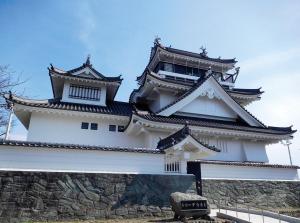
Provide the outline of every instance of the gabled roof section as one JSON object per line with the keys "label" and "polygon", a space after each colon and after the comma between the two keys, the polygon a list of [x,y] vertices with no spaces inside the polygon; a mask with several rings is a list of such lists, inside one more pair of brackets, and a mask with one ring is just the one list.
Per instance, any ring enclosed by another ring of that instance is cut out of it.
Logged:
{"label": "gabled roof section", "polygon": [[[68,75],[77,76],[78,78],[91,79],[96,79],[104,81],[113,82],[120,82],[120,84],[122,80],[121,76],[113,77],[107,77],[100,73],[100,72],[93,68],[92,64],[90,62],[90,57],[88,56],[86,61],[83,65],[73,69],[66,71],[62,69],[54,67],[51,63],[50,66],[50,68],[48,68],[50,73],[54,73],[64,75]],[[86,75],[82,76],[80,74],[81,71],[86,73]]]}
{"label": "gabled roof section", "polygon": [[208,144],[205,144],[196,139],[192,134],[187,124],[183,127],[183,128],[171,135],[163,139],[162,139],[158,142],[157,149],[162,150],[168,149],[169,148],[181,142],[189,137],[201,147],[205,147],[206,149],[211,150],[215,152],[220,152],[220,150],[213,146],[209,146]]}
{"label": "gabled roof section", "polygon": [[[157,115],[168,116],[173,114],[192,101],[201,95],[208,95],[212,94],[212,98],[216,96],[223,100],[234,112],[246,122],[250,125],[253,126],[265,127],[265,125],[256,118],[243,107],[229,95],[213,76],[214,75],[210,74],[203,79],[199,81],[196,85],[186,92],[179,97],[174,101],[156,112]],[[200,92],[203,90],[203,86],[205,82],[210,82],[214,87],[214,89],[208,89],[213,91],[211,92]]]}

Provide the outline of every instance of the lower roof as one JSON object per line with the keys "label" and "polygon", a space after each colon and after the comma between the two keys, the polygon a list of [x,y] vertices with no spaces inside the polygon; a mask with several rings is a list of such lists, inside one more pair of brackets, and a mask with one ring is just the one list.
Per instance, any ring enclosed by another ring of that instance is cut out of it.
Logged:
{"label": "lower roof", "polygon": [[37,100],[33,100],[23,99],[12,95],[11,97],[6,97],[6,99],[10,102],[23,105],[40,108],[56,109],[65,110],[84,112],[115,115],[126,116],[130,116],[132,112],[132,105],[128,103],[124,102],[115,101],[111,102],[107,102],[106,106],[93,105],[74,103],[67,102],[63,102],[59,99]]}
{"label": "lower roof", "polygon": [[292,128],[290,127],[274,127],[270,126],[266,127],[257,127],[251,126],[246,123],[241,122],[227,121],[211,119],[199,118],[189,117],[176,115],[172,115],[167,117],[165,116],[161,116],[148,113],[149,114],[136,114],[138,117],[151,121],[162,123],[179,124],[184,125],[188,122],[189,126],[194,126],[214,128],[224,129],[228,129],[232,130],[252,132],[259,133],[273,134],[278,135],[283,135],[292,134],[296,132],[296,130],[292,130]]}
{"label": "lower roof", "polygon": [[135,112],[135,107],[132,103],[122,102],[115,101],[107,103],[107,106],[89,105],[73,103],[62,102],[59,100],[54,99],[44,100],[34,100],[24,99],[11,95],[6,95],[6,100],[10,103],[14,103],[31,107],[51,109],[65,110],[83,112],[112,115],[123,116],[129,117],[133,114],[138,116],[144,119],[161,123],[167,123],[184,125],[188,122],[190,126],[208,127],[212,128],[227,129],[241,131],[246,131],[260,133],[264,133],[278,135],[287,135],[297,132],[290,127],[274,127],[270,126],[266,127],[254,127],[242,122],[236,121],[225,121],[213,119],[197,118],[189,117],[185,116],[173,115],[166,117],[153,114],[148,111],[142,114]]}
{"label": "lower roof", "polygon": [[112,146],[114,147],[102,146],[83,145],[75,144],[56,143],[38,142],[23,141],[7,140],[0,140],[0,145],[7,146],[29,147],[36,148],[58,149],[62,149],[83,150],[89,150],[108,151],[125,152],[144,153],[159,154],[164,152],[158,149],[140,148],[134,148],[124,147]]}
{"label": "lower roof", "polygon": [[222,165],[235,166],[239,166],[262,167],[279,168],[287,168],[296,169],[300,169],[300,167],[299,166],[291,165],[278,164],[274,164],[259,162],[249,162],[231,161],[227,161],[209,160],[197,160],[192,162],[199,162],[203,164],[207,164]]}

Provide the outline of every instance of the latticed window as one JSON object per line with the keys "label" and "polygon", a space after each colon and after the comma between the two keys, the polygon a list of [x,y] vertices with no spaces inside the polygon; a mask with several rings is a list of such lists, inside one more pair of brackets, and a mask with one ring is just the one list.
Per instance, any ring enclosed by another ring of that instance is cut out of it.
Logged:
{"label": "latticed window", "polygon": [[87,100],[91,100],[98,101],[100,100],[100,96],[101,90],[100,88],[96,88],[92,87],[77,85],[70,85],[69,92],[69,97],[72,98]]}
{"label": "latticed window", "polygon": [[167,172],[180,173],[180,162],[178,161],[174,161],[176,162],[171,162],[165,163],[165,172]]}

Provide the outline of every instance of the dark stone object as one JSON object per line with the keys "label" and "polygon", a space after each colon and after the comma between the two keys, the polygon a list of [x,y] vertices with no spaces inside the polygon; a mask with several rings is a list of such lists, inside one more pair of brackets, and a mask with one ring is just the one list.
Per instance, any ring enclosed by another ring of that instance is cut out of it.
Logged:
{"label": "dark stone object", "polygon": [[187,193],[175,192],[170,195],[170,201],[172,209],[175,213],[174,218],[183,220],[192,217],[195,219],[202,218],[204,218],[209,219],[208,215],[210,214],[210,207],[206,198],[196,194]]}

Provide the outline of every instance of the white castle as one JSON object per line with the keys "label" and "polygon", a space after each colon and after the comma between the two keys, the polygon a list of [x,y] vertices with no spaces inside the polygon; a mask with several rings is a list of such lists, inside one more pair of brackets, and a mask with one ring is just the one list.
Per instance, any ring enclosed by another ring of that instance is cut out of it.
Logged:
{"label": "white castle", "polygon": [[121,77],[107,77],[92,67],[89,56],[83,66],[67,71],[52,66],[48,67],[54,98],[47,100],[24,99],[10,93],[5,96],[8,104],[15,115],[28,131],[27,141],[0,140],[0,168],[7,170],[118,173],[145,174],[184,174],[193,173],[203,178],[220,179],[298,180],[297,166],[269,164],[265,145],[277,143],[283,140],[291,139],[294,132],[291,127],[276,127],[266,126],[245,108],[249,104],[260,99],[263,92],[259,89],[250,89],[234,88],[240,69],[235,67],[237,61],[233,59],[209,58],[205,49],[199,54],[163,46],[157,38],[152,48],[149,62],[144,71],[137,79],[139,87],[132,92],[128,102],[121,102],[113,100],[122,81]]}

